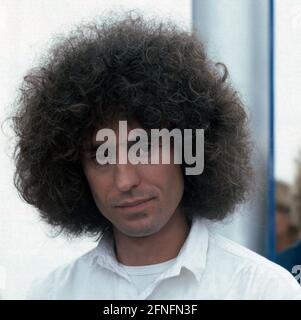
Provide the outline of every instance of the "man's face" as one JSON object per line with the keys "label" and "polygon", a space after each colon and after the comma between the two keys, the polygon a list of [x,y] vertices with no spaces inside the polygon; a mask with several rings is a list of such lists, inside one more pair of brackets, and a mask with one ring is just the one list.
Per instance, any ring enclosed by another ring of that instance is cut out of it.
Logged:
{"label": "man's face", "polygon": [[[100,165],[93,156],[85,154],[82,161],[84,171],[96,204],[101,213],[109,220],[118,231],[128,236],[135,237],[141,237],[151,235],[161,230],[167,223],[174,213],[180,213],[178,207],[182,197],[184,189],[184,182],[180,164],[174,164],[172,154],[170,164],[129,164],[118,164],[118,124],[111,127],[115,132],[116,136],[117,164]],[[129,130],[142,127],[136,125],[129,127]],[[96,143],[95,134],[92,143]]]}

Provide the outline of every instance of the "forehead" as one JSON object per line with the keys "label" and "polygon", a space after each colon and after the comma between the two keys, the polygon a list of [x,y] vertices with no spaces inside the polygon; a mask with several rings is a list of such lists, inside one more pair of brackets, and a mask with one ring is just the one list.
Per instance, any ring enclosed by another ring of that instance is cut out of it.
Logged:
{"label": "forehead", "polygon": [[144,129],[143,128],[140,123],[136,120],[121,119],[117,119],[107,123],[106,124],[98,125],[95,127],[90,138],[93,140],[95,140],[98,131],[104,129],[110,129],[114,131],[116,135],[118,135],[121,121],[126,123],[127,134],[133,129],[140,128]]}
{"label": "forehead", "polygon": [[[93,145],[98,144],[97,141],[96,137],[98,132],[103,129],[108,129],[113,130],[116,136],[116,140],[118,143],[119,135],[119,127],[120,121],[126,121],[126,124],[127,136],[131,130],[140,128],[144,129],[138,121],[134,119],[128,119],[124,117],[119,117],[106,122],[107,123],[101,124],[97,124],[90,130],[88,134],[84,140],[84,146],[88,147]],[[148,132],[148,130],[145,131]]]}

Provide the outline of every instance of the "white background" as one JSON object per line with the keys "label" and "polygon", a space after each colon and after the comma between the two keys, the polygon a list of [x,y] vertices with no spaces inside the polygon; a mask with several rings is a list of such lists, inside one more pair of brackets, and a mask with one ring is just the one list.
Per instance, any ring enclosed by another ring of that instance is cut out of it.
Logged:
{"label": "white background", "polygon": [[[51,37],[60,32],[67,32],[80,21],[87,20],[110,10],[118,11],[139,8],[142,13],[161,18],[170,18],[189,30],[191,25],[191,5],[189,0],[130,0],[126,1],[100,0],[0,0],[0,121],[10,114],[12,104],[23,76],[50,43]],[[49,238],[50,231],[38,220],[36,211],[20,200],[12,184],[13,165],[10,155],[14,142],[0,131],[0,274],[0,294],[5,298],[22,299],[32,279],[46,274],[55,267],[69,261],[96,245],[93,241],[87,239],[69,240],[58,238]],[[294,160],[301,145],[300,123],[301,119],[300,103],[301,95],[301,0],[276,0],[276,54],[275,58],[276,76],[275,96],[276,100],[275,132],[276,136],[276,178],[291,182],[294,178]]]}
{"label": "white background", "polygon": [[301,149],[301,0],[276,0],[276,10],[275,29],[276,33],[275,58],[275,100],[276,104],[275,117],[275,138],[276,160],[276,178],[291,183],[294,181],[295,171],[295,165],[294,160]]}

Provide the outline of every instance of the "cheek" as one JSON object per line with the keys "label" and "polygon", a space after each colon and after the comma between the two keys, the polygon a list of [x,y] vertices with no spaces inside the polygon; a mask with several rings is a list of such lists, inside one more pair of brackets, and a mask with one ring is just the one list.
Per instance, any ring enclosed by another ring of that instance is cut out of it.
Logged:
{"label": "cheek", "polygon": [[[174,169],[171,175],[171,185],[170,190],[174,190],[175,196],[176,197],[181,199],[184,191],[184,179],[182,171],[180,166],[176,166],[178,167]],[[171,193],[172,195],[172,192]]]}
{"label": "cheek", "polygon": [[177,168],[172,168],[174,169],[169,171],[168,179],[166,183],[166,188],[164,194],[164,201],[166,205],[166,208],[172,212],[177,209],[182,199],[183,194],[184,190],[184,181],[182,173],[180,168],[176,169]]}
{"label": "cheek", "polygon": [[106,181],[103,176],[102,178],[99,173],[98,171],[93,168],[88,166],[84,168],[84,172],[91,191],[93,197],[98,204],[103,203],[105,202],[106,192],[107,188],[108,190],[110,186],[106,187]]}
{"label": "cheek", "polygon": [[182,173],[180,165],[178,165],[172,164],[174,165],[169,165],[167,170],[165,170],[166,179],[167,179],[169,184],[173,187],[173,189],[170,190],[177,189],[182,189],[184,186],[184,180],[183,173]]}
{"label": "cheek", "polygon": [[180,165],[151,165],[147,170],[148,181],[153,185],[157,186],[160,190],[162,196],[162,200],[166,203],[173,203],[179,201],[182,197],[184,189],[184,178],[181,169]]}

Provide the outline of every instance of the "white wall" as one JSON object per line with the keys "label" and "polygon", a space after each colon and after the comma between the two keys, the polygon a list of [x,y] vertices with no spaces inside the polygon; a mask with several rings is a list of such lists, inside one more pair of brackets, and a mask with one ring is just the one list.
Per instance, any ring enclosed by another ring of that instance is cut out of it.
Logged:
{"label": "white wall", "polygon": [[[61,32],[65,33],[79,22],[93,18],[97,15],[106,13],[110,10],[121,12],[125,10],[138,9],[146,16],[162,18],[163,20],[170,19],[189,30],[191,23],[191,9],[189,0],[118,0],[21,0],[1,0],[0,5],[0,116],[1,123],[9,113],[19,85],[26,71],[35,64],[35,60],[42,54],[44,49],[49,45],[49,39],[54,35]],[[37,212],[20,200],[13,186],[12,179],[14,170],[12,161],[9,156],[14,142],[0,132],[0,273],[0,298],[22,299],[33,278],[43,276],[57,266],[69,261],[87,251],[96,245],[93,241],[86,239],[68,241],[60,237],[55,239],[48,237],[49,231],[37,218]]]}
{"label": "white wall", "polygon": [[268,218],[269,207],[268,198],[268,192],[269,148],[270,139],[269,135],[270,107],[270,64],[269,47],[270,31],[269,16],[270,12],[269,0],[221,0],[217,1],[207,0],[193,0],[193,25],[199,35],[207,44],[210,56],[217,62],[224,62],[228,69],[231,81],[238,92],[248,111],[254,149],[253,155],[256,178],[255,191],[250,201],[245,205],[240,207],[227,225],[218,225],[219,231],[230,238],[263,255],[268,255],[268,244],[270,244]]}
{"label": "white wall", "polygon": [[294,161],[301,150],[301,107],[300,105],[301,97],[301,6],[301,0],[275,0],[276,20],[275,67],[276,71],[275,84],[276,109],[275,118],[276,164],[276,178],[285,181],[289,183],[293,183],[295,178],[295,163]]}

